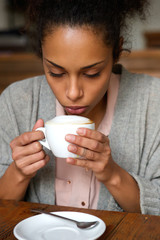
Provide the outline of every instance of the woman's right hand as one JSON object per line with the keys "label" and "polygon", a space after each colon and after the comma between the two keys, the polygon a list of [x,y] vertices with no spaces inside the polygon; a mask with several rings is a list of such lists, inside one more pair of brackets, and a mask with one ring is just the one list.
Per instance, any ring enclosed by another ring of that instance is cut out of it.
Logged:
{"label": "woman's right hand", "polygon": [[30,132],[26,132],[19,136],[14,139],[10,144],[10,145],[12,152],[12,157],[14,161],[16,169],[17,169],[21,176],[24,180],[29,178],[30,179],[35,176],[36,172],[47,164],[49,160],[49,156],[45,154],[45,153],[42,146],[39,142],[39,140],[43,140],[44,136],[43,132],[39,131],[34,131],[39,127],[43,127],[44,123],[42,119],[39,119],[34,126],[32,131]]}

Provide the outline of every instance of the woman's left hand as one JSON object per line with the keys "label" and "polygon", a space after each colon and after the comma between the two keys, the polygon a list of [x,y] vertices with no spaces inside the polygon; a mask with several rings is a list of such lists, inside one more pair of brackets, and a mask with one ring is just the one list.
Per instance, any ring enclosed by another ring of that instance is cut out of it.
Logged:
{"label": "woman's left hand", "polygon": [[95,175],[98,180],[105,183],[109,181],[111,179],[114,169],[114,162],[111,155],[111,150],[109,145],[109,141],[108,137],[101,133],[97,131],[88,129],[86,128],[79,128],[77,131],[78,135],[72,135],[70,134],[66,135],[66,140],[70,143],[68,147],[68,150],[73,153],[78,155],[83,158],[67,158],[67,162],[71,164],[79,166],[90,169],[94,172]]}

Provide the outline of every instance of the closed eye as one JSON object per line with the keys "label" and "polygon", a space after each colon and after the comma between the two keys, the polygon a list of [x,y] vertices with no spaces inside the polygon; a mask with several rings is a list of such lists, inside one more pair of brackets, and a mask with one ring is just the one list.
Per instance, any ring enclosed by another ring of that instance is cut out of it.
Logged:
{"label": "closed eye", "polygon": [[63,76],[65,73],[57,74],[50,71],[48,72],[50,76],[59,78]]}
{"label": "closed eye", "polygon": [[86,77],[91,78],[95,78],[100,76],[100,72],[98,72],[94,74],[89,74],[83,73]]}
{"label": "closed eye", "polygon": [[[95,78],[100,76],[100,72],[98,72],[94,74],[89,74],[83,73],[84,76],[88,78]],[[50,71],[48,72],[50,76],[59,78],[63,76],[65,73],[61,73],[61,74],[54,73]]]}

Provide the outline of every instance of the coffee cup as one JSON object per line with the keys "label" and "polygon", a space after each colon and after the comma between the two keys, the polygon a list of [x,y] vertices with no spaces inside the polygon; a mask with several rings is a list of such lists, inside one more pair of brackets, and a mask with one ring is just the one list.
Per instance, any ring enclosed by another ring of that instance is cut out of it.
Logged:
{"label": "coffee cup", "polygon": [[68,147],[69,143],[65,140],[65,136],[68,134],[72,134],[77,135],[77,132],[76,132],[78,128],[88,128],[93,130],[95,129],[95,125],[93,121],[85,117],[74,115],[60,115],[62,116],[57,116],[54,118],[46,122],[44,127],[37,128],[36,131],[39,130],[43,132],[45,136],[45,139],[39,142],[44,146],[50,150],[51,150],[53,154],[57,157],[62,158],[72,157],[73,158],[78,158],[79,156],[68,151]]}

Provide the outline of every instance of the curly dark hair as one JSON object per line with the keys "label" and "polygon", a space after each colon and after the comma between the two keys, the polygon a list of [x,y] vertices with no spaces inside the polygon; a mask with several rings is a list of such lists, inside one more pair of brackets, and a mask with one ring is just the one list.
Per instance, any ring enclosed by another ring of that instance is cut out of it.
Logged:
{"label": "curly dark hair", "polygon": [[44,38],[48,34],[52,33],[55,27],[62,25],[77,26],[88,26],[96,30],[96,32],[101,31],[103,32],[105,43],[113,47],[113,59],[118,60],[120,53],[120,48],[119,48],[121,33],[123,29],[127,26],[126,22],[126,18],[134,16],[135,14],[139,14],[143,19],[145,16],[145,11],[148,5],[148,0],[30,0],[29,3],[28,14],[30,22],[30,26],[34,26],[33,28],[35,31],[36,40],[38,41],[36,45],[38,46],[37,51],[40,57],[42,54],[41,46]]}

